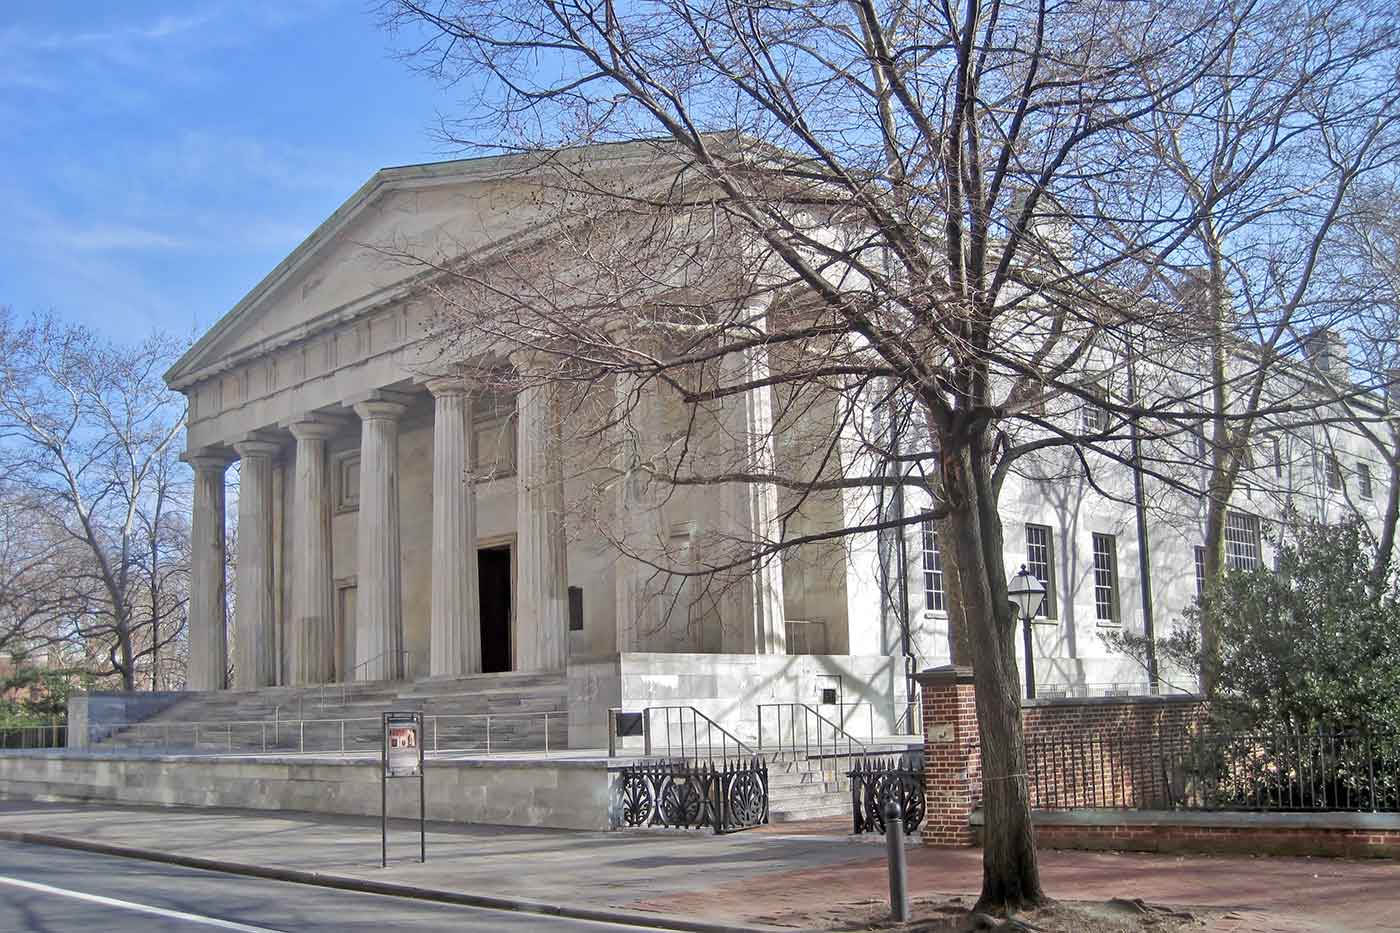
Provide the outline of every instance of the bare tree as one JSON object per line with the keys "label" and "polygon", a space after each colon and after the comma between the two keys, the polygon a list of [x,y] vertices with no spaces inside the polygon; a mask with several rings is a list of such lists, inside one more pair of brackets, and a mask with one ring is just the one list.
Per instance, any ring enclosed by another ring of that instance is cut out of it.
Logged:
{"label": "bare tree", "polygon": [[1358,373],[1360,382],[1378,389],[1362,397],[1345,397],[1339,413],[1343,422],[1337,428],[1357,433],[1385,466],[1387,493],[1380,510],[1380,527],[1376,529],[1377,547],[1370,580],[1374,592],[1383,592],[1394,570],[1396,530],[1400,523],[1400,377],[1400,213],[1400,182],[1393,176],[1353,189],[1342,225],[1343,233],[1332,256],[1339,286],[1334,297],[1335,304],[1350,311],[1340,332],[1351,348],[1346,363]]}
{"label": "bare tree", "polygon": [[[1208,356],[1204,366],[1192,365],[1190,385],[1167,401],[1187,425],[1199,411],[1206,443],[1205,574],[1211,586],[1225,569],[1225,527],[1231,496],[1247,469],[1260,431],[1293,430],[1334,413],[1336,401],[1354,391],[1350,385],[1313,384],[1302,396],[1288,397],[1270,386],[1282,367],[1297,361],[1305,339],[1358,309],[1328,299],[1340,285],[1328,252],[1338,248],[1349,193],[1372,177],[1392,173],[1397,157],[1400,86],[1395,71],[1396,25],[1393,7],[1363,3],[1343,11],[1282,0],[1239,0],[1221,5],[1231,27],[1220,64],[1133,128],[1125,158],[1135,158],[1143,174],[1138,184],[1105,193],[1107,205],[1130,201],[1126,214],[1139,218],[1155,210],[1190,212],[1196,219],[1183,243],[1168,241],[1148,269],[1176,285],[1175,292],[1197,315]],[[1175,79],[1173,71],[1159,77],[1144,70],[1144,82],[1157,87]],[[1201,634],[1203,651],[1214,653],[1216,634],[1208,626]]]}
{"label": "bare tree", "polygon": [[[427,266],[444,315],[444,351],[467,357],[481,347],[533,356],[524,384],[547,385],[570,411],[560,424],[595,440],[597,489],[656,500],[697,488],[718,490],[755,518],[725,530],[731,547],[629,549],[625,532],[613,543],[671,576],[723,581],[719,599],[784,551],[870,536],[932,518],[942,534],[955,616],[964,620],[952,651],[974,667],[984,781],[984,907],[1018,907],[1040,902],[1020,720],[1020,692],[997,495],[1019,462],[1060,449],[1134,463],[1127,428],[1151,417],[1179,434],[1160,406],[1101,392],[1143,339],[1180,347],[1200,338],[1202,316],[1161,283],[1158,265],[1188,248],[1204,220],[1200,207],[1122,193],[1145,177],[1141,162],[1124,156],[1184,101],[1207,122],[1214,99],[1192,103],[1191,89],[1210,76],[1235,73],[1231,51],[1243,36],[1269,41],[1246,7],[1230,3],[1006,2],[918,5],[842,0],[786,4],[691,0],[635,4],[510,0],[489,4],[390,0],[385,18],[412,42],[412,62],[479,97],[443,130],[454,142],[515,150],[530,193],[501,209],[538,212],[547,221],[495,249],[463,255],[459,244],[400,243],[385,252]],[[800,524],[803,510],[824,495],[842,502],[836,521]],[[891,489],[915,491],[928,506],[891,512]],[[562,147],[661,137],[655,143],[573,150]],[[1092,405],[1113,413],[1105,422],[1081,416]],[[648,451],[634,438],[663,437]],[[858,494],[876,507],[848,507]],[[645,398],[666,411],[655,421]]]}
{"label": "bare tree", "polygon": [[[81,326],[64,324],[53,316],[20,319],[8,311],[0,313],[0,463],[8,482],[21,491],[37,516],[62,537],[51,543],[60,557],[36,581],[50,604],[58,600],[56,627],[80,645],[98,674],[116,674],[125,690],[136,689],[139,674],[184,631],[184,601],[180,582],[185,572],[184,517],[187,494],[173,454],[184,423],[182,404],[164,388],[159,375],[178,349],[172,341],[157,336],[131,348],[103,340]],[[140,680],[155,686],[149,672]]]}

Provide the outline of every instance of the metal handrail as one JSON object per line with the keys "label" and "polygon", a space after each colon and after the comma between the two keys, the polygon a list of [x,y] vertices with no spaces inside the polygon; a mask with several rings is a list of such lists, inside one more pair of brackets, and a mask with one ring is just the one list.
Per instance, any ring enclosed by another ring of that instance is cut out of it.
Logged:
{"label": "metal handrail", "polygon": [[[102,724],[110,729],[109,737],[120,731],[133,730],[139,741],[147,731],[156,730],[159,737],[157,747],[168,749],[172,746],[171,732],[191,731],[191,745],[198,747],[202,739],[217,741],[223,739],[226,752],[232,753],[234,745],[233,736],[236,728],[258,729],[257,747],[267,753],[269,736],[276,751],[284,732],[294,732],[297,737],[297,753],[306,753],[306,727],[329,726],[338,727],[338,741],[320,752],[366,750],[379,748],[378,727],[382,720],[378,717],[343,717],[316,719],[255,719],[251,720],[107,722]],[[426,714],[425,725],[433,752],[463,750],[444,746],[441,741],[441,721],[479,721],[484,725],[485,753],[492,753],[492,724],[524,720],[543,722],[543,750],[547,756],[552,751],[550,719],[557,720],[568,713],[560,711],[535,711],[527,712],[475,714]],[[353,741],[347,746],[346,725],[367,723],[376,726],[376,736],[372,742],[357,744]]]}
{"label": "metal handrail", "polygon": [[[730,757],[728,749],[731,742],[735,747],[735,756],[757,756],[759,752],[705,714],[692,706],[669,706],[647,707],[642,711],[644,715],[645,756],[652,757],[659,733],[652,725],[653,714],[658,712],[664,714],[664,725],[665,755],[669,757],[700,759],[699,727],[704,724],[706,737],[704,759],[715,761],[713,740],[717,732],[720,738],[720,760]],[[691,739],[690,744],[691,754],[687,755],[685,733],[687,713],[690,718]],[[673,742],[671,729],[673,712],[679,735],[679,745]],[[678,746],[680,754],[675,754]]]}
{"label": "metal handrail", "polygon": [[362,662],[354,667],[347,681],[352,682],[360,681],[359,675],[362,670],[373,664],[391,656],[400,657],[404,659],[402,678],[411,680],[412,658],[410,651],[406,649],[391,649],[383,652]]}
{"label": "metal handrail", "polygon": [[[763,748],[764,724],[764,709],[772,710],[776,719],[777,749],[778,755],[789,749],[794,753],[794,762],[798,763],[796,754],[799,750],[797,738],[797,725],[799,718],[802,725],[803,742],[800,750],[804,753],[800,765],[805,770],[812,770],[812,749],[817,749],[817,758],[825,758],[827,754],[827,744],[823,736],[822,724],[831,728],[830,758],[835,759],[841,757],[841,745],[844,740],[846,758],[850,759],[858,755],[863,756],[869,754],[869,745],[849,733],[840,725],[830,720],[808,704],[799,702],[758,704],[758,744]],[[789,747],[783,739],[783,710],[789,711],[789,727],[793,737]],[[812,722],[816,720],[816,744],[812,744]]]}

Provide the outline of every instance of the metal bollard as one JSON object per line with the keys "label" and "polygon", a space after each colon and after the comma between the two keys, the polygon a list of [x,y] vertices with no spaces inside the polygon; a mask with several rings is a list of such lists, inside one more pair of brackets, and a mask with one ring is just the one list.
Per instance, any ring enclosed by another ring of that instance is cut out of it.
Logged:
{"label": "metal bollard", "polygon": [[894,798],[888,798],[882,806],[882,816],[885,824],[891,911],[892,919],[898,922],[907,922],[910,918],[910,910],[907,885],[907,872],[902,815],[899,803]]}

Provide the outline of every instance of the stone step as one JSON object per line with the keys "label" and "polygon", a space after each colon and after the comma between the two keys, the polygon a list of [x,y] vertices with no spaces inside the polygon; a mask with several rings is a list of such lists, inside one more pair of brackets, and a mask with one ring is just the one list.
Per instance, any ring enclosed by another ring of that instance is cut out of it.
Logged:
{"label": "stone step", "polygon": [[776,809],[770,805],[769,816],[770,822],[777,823],[785,823],[813,819],[837,817],[850,817],[850,809],[849,800],[843,805],[837,805],[803,806],[789,809],[785,808]]}

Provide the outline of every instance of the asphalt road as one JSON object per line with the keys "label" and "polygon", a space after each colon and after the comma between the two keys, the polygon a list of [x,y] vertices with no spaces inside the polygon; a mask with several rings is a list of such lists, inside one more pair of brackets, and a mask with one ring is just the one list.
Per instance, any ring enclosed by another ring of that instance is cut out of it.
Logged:
{"label": "asphalt road", "polygon": [[443,904],[260,879],[90,853],[0,841],[0,930],[45,933],[150,933],[168,931],[240,930],[255,933],[266,931],[496,931],[617,931],[643,929],[631,926]]}

